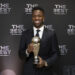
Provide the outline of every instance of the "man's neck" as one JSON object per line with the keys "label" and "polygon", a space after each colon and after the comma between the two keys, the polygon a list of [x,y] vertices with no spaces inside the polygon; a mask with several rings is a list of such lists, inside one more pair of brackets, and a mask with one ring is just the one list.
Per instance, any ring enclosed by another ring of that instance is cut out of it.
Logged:
{"label": "man's neck", "polygon": [[37,29],[37,30],[45,26],[43,25],[39,27],[32,26]]}

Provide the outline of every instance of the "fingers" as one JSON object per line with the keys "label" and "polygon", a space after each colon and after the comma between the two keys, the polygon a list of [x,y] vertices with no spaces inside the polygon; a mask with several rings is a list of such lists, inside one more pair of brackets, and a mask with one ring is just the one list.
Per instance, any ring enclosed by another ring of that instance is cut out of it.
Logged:
{"label": "fingers", "polygon": [[37,68],[41,68],[44,67],[45,64],[43,59],[40,57],[39,58],[39,63],[37,64]]}
{"label": "fingers", "polygon": [[29,53],[33,52],[33,50],[34,48],[32,43],[31,42],[28,46],[27,50]]}

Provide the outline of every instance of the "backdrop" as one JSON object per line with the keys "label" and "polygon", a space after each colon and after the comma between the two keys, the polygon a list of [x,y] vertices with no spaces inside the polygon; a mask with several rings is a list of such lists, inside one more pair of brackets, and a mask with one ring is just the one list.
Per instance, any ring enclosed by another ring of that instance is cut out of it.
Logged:
{"label": "backdrop", "polygon": [[61,57],[57,64],[55,66],[54,71],[54,75],[75,75],[75,59],[74,61],[75,53],[75,1],[73,0],[0,0],[0,75],[21,75],[23,68],[23,63],[19,58],[18,53],[20,38],[22,34],[22,32],[26,30],[28,28],[32,26],[32,13],[31,11],[33,7],[37,6],[41,6],[45,11],[45,23],[44,23],[48,29],[55,31],[57,35],[59,45],[60,53]]}

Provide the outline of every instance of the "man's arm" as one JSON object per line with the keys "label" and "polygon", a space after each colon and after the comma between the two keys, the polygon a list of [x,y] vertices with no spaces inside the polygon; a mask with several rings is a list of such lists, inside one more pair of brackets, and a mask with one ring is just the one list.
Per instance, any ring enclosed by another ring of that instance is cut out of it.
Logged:
{"label": "man's arm", "polygon": [[27,33],[23,32],[21,38],[20,43],[19,54],[20,58],[26,60],[24,59],[29,58],[31,52],[32,54],[33,50],[33,44],[32,43],[28,44],[25,43],[29,40],[26,39],[27,36],[25,34]]}
{"label": "man's arm", "polygon": [[45,60],[47,62],[48,66],[48,67],[54,64],[59,57],[59,50],[57,38],[55,33],[53,33],[51,39],[52,46],[52,50],[50,54],[50,57],[49,58]]}
{"label": "man's arm", "polygon": [[19,56],[20,58],[25,60],[26,56],[26,46],[25,41],[26,43],[26,38],[24,34],[26,33],[24,32],[23,31],[20,41],[19,52]]}
{"label": "man's arm", "polygon": [[50,54],[48,58],[46,59],[45,60],[40,57],[39,58],[39,64],[36,66],[39,68],[45,67],[49,67],[53,65],[58,58],[59,56],[59,51],[57,38],[55,33],[53,33],[51,37],[51,41],[50,41],[52,45],[52,51],[50,51]]}

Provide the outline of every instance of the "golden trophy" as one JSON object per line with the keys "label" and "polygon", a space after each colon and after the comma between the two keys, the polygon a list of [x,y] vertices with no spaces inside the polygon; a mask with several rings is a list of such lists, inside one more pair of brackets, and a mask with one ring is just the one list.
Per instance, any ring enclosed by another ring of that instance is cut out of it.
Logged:
{"label": "golden trophy", "polygon": [[40,38],[36,36],[32,38],[33,48],[34,48],[33,52],[34,56],[34,64],[38,64],[39,60],[38,56],[40,45]]}

